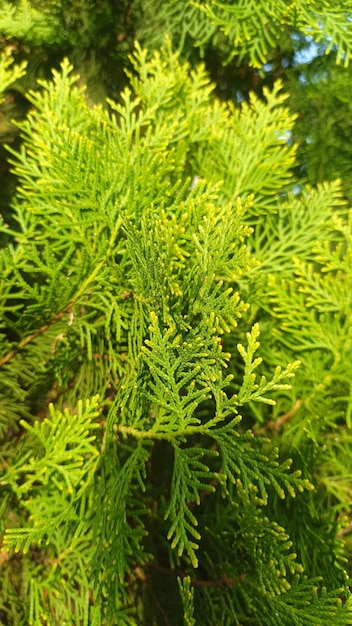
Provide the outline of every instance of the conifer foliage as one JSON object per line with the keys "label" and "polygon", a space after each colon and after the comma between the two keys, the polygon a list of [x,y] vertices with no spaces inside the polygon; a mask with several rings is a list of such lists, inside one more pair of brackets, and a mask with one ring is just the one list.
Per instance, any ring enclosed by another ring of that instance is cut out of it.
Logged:
{"label": "conifer foliage", "polygon": [[[10,226],[3,220],[1,230],[8,242],[0,254],[0,408],[1,532],[0,621],[6,625],[183,625],[348,626],[352,619],[347,541],[352,512],[350,502],[352,399],[351,331],[352,255],[351,217],[338,181],[311,188],[293,176],[297,148],[289,142],[296,117],[288,110],[281,84],[238,108],[218,101],[204,66],[187,63],[168,39],[152,53],[137,43],[130,58],[129,86],[106,105],[92,105],[68,59],[27,95],[32,109],[19,125],[21,148],[8,147],[10,163],[18,179]],[[12,68],[9,54],[0,66],[4,89],[25,71],[24,66]],[[209,19],[232,8],[211,2],[191,4]],[[302,1],[291,5],[297,24],[305,21]],[[278,1],[275,20],[283,19]]]}

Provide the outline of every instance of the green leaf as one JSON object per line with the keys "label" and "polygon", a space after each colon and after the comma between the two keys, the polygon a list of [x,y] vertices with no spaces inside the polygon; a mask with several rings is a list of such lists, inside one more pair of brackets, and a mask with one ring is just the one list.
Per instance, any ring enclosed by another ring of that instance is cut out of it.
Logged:
{"label": "green leaf", "polygon": [[253,357],[260,346],[258,339],[260,334],[259,325],[257,322],[252,328],[251,332],[247,333],[248,348],[246,349],[242,344],[238,344],[237,348],[245,363],[244,377],[242,385],[238,394],[238,405],[240,406],[251,401],[256,401],[271,405],[275,405],[275,400],[268,398],[263,395],[268,392],[280,390],[287,390],[291,388],[289,384],[280,382],[284,379],[290,378],[295,375],[295,371],[300,365],[300,361],[289,364],[283,372],[280,366],[276,367],[274,375],[271,381],[267,381],[264,375],[262,376],[259,383],[256,382],[256,375],[255,370],[262,362],[262,357]]}
{"label": "green leaf", "polygon": [[218,428],[211,428],[206,432],[218,443],[221,462],[221,472],[226,478],[225,486],[227,491],[232,482],[235,486],[239,482],[245,496],[248,502],[252,497],[256,498],[259,489],[260,502],[265,505],[268,500],[268,490],[273,487],[281,499],[285,499],[285,492],[289,493],[291,497],[295,497],[296,492],[301,492],[305,489],[312,490],[314,486],[306,479],[301,478],[301,470],[289,471],[293,460],[289,459],[280,465],[278,461],[278,450],[274,448],[267,454],[263,454],[260,449],[264,445],[270,441],[260,437],[255,437],[251,431],[241,434],[236,429],[239,419],[235,418],[225,426]]}
{"label": "green leaf", "polygon": [[193,605],[194,590],[191,585],[191,580],[189,576],[185,576],[184,578],[178,578],[178,584],[183,605],[184,611],[184,617],[183,615],[184,622],[184,626],[195,626],[196,621],[193,615],[194,613],[194,603]]}
{"label": "green leaf", "polygon": [[218,477],[203,460],[204,456],[218,456],[216,450],[207,450],[199,448],[184,448],[179,446],[177,442],[173,442],[174,460],[171,488],[170,501],[164,519],[170,519],[171,525],[167,536],[171,543],[171,548],[176,549],[179,556],[186,554],[194,567],[198,566],[196,551],[201,537],[196,528],[198,524],[196,515],[193,511],[194,507],[200,504],[202,491],[211,493],[215,491],[215,487],[210,482]]}
{"label": "green leaf", "polygon": [[56,410],[52,404],[49,408],[50,417],[40,422],[36,421],[33,426],[23,421],[22,425],[32,436],[23,447],[22,456],[4,475],[3,484],[9,484],[15,493],[23,502],[30,515],[30,524],[23,527],[8,528],[4,541],[7,548],[27,551],[33,542],[49,541],[56,529],[71,520],[78,521],[75,505],[88,489],[94,476],[98,461],[98,452],[93,443],[96,437],[94,432],[99,426],[95,421],[98,414],[99,400],[97,396],[89,401],[79,403],[77,414],[71,413],[67,409],[63,412]]}
{"label": "green leaf", "polygon": [[[145,492],[146,464],[149,457],[150,441],[138,441],[134,448],[121,444],[117,449],[115,445],[108,444],[101,461],[101,475],[98,481],[97,490],[96,509],[92,511],[95,551],[92,566],[97,585],[101,593],[116,591],[124,584],[126,576],[136,562],[141,563],[147,558],[141,542],[147,533],[142,517],[148,515],[148,508],[141,498],[141,492]],[[116,458],[116,465],[111,464],[111,458],[119,451],[127,452],[126,462],[120,468]],[[114,571],[107,579],[104,571],[111,571],[111,563]]]}

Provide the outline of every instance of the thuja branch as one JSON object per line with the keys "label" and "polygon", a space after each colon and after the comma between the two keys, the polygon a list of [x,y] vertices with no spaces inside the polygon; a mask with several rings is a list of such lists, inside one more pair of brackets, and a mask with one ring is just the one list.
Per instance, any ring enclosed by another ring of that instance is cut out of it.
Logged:
{"label": "thuja branch", "polygon": [[9,362],[13,357],[27,345],[34,340],[59,321],[70,310],[75,303],[73,299],[59,312],[53,317],[50,321],[43,325],[33,333],[29,335],[25,338],[12,350],[0,360],[0,366],[2,366]]}
{"label": "thuja branch", "polygon": [[85,293],[88,287],[95,279],[104,266],[105,262],[105,259],[98,263],[88,278],[84,282],[80,289],[77,292],[75,297],[49,321],[34,332],[29,335],[19,342],[17,346],[0,359],[0,367],[9,362],[13,357],[30,343],[49,329],[64,317],[76,303],[81,296]]}
{"label": "thuja branch", "polygon": [[133,427],[118,425],[114,425],[114,431],[116,434],[120,433],[124,437],[131,436],[137,439],[150,439],[171,441],[177,438],[185,435],[190,436],[196,434],[204,434],[208,433],[212,426],[216,425],[220,420],[219,418],[208,421],[206,424],[193,426],[188,426],[184,429],[165,431],[158,431],[151,429],[143,431]]}

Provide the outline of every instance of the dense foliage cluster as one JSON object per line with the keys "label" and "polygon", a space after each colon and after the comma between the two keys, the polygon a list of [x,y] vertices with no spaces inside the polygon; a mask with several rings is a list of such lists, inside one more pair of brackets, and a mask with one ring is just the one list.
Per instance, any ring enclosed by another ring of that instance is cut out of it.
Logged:
{"label": "dense foliage cluster", "polygon": [[[228,626],[348,626],[352,622],[351,575],[352,375],[352,229],[346,111],[350,105],[342,90],[349,77],[352,3],[318,1],[272,2],[237,1],[103,2],[75,1],[27,2],[0,2],[2,127],[7,141],[8,185],[0,231],[0,457],[1,483],[0,622],[7,625]],[[339,104],[333,113],[343,150],[320,133],[327,118],[322,105],[328,82]],[[295,56],[309,34],[329,55],[302,69]],[[9,112],[15,110],[16,126],[9,125]],[[330,160],[318,149],[325,140]]]}

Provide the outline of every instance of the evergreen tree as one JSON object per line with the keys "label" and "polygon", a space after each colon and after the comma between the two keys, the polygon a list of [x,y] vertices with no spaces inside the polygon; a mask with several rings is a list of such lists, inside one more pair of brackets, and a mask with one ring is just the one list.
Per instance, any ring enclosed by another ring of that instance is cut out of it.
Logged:
{"label": "evergreen tree", "polygon": [[[13,625],[168,625],[347,626],[352,622],[352,604],[349,587],[351,510],[352,346],[352,234],[346,187],[333,176],[347,172],[337,166],[305,181],[312,158],[291,139],[301,133],[281,81],[266,81],[264,63],[280,63],[279,43],[298,31],[337,47],[337,60],[347,64],[351,46],[348,7],[332,2],[255,3],[178,2],[108,4],[105,13],[90,3],[47,2],[2,3],[4,11],[0,27],[7,38],[0,64],[1,92],[25,77],[25,46],[38,60],[48,45],[71,56],[24,94],[31,109],[18,124],[21,144],[6,147],[18,187],[11,200],[11,215],[2,221],[0,371],[1,501],[0,622]],[[132,33],[140,39],[124,64],[127,76],[118,98],[96,104],[75,70],[79,51],[90,52],[90,41],[101,45],[101,61],[122,24],[129,36],[119,38],[110,58],[125,58]],[[235,61],[264,77],[258,93],[246,93],[242,103],[221,100],[205,66],[216,49],[218,62]],[[101,28],[112,23],[116,11],[116,27],[100,38]],[[69,36],[72,24],[81,35],[77,42]],[[323,84],[315,74],[309,85]]]}

